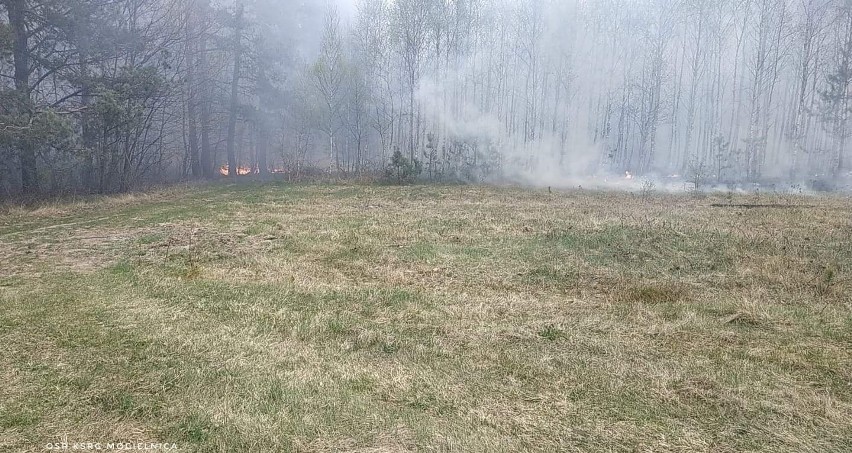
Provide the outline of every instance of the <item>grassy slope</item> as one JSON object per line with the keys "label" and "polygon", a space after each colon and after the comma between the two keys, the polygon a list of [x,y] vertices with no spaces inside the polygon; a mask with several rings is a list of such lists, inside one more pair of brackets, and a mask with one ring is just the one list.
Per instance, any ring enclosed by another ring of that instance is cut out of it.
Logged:
{"label": "grassy slope", "polygon": [[[713,201],[663,195],[647,202],[628,194],[548,193],[510,189],[458,187],[377,188],[273,185],[186,189],[0,213],[0,451],[38,451],[49,441],[176,441],[184,451],[395,451],[418,450],[491,451],[852,451],[852,202],[847,199],[781,199],[819,207],[741,210],[708,207]],[[733,201],[779,202],[751,196]]]}

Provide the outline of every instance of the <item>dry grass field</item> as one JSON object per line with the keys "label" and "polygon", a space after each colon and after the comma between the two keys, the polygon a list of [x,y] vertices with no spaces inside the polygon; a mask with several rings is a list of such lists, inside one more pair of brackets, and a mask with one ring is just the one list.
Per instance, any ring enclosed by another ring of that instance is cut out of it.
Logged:
{"label": "dry grass field", "polygon": [[[30,208],[5,207],[0,216],[0,451],[43,451],[50,442],[174,442],[181,451],[377,451],[539,451],[852,452],[852,201],[847,197],[803,197],[782,195],[640,196],[627,193],[567,192],[481,187],[417,187],[293,186],[272,184],[186,188]],[[786,205],[751,209],[713,204]]]}

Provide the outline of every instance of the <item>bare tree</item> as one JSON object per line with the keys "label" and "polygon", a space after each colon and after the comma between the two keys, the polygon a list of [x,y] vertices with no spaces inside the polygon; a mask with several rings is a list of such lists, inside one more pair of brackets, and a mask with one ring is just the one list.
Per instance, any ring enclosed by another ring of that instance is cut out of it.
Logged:
{"label": "bare tree", "polygon": [[335,136],[340,127],[340,109],[346,72],[343,54],[343,46],[340,35],[340,20],[336,8],[330,6],[326,14],[322,44],[319,57],[314,65],[312,70],[316,89],[320,96],[324,108],[322,114],[324,119],[322,127],[328,138],[328,157],[338,171],[341,170],[340,156],[335,145]]}

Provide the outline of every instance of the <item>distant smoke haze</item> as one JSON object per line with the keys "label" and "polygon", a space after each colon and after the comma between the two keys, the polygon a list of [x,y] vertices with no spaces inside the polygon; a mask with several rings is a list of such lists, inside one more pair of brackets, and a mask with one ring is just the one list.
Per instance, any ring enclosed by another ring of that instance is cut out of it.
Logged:
{"label": "distant smoke haze", "polygon": [[[48,185],[58,192],[70,187],[96,192],[122,191],[142,183],[218,177],[223,173],[336,174],[345,177],[423,169],[420,179],[432,181],[513,181],[536,186],[567,187],[605,185],[620,188],[653,183],[659,187],[778,187],[799,184],[824,190],[848,187],[852,169],[852,4],[847,0],[639,0],[198,0],[114,0],[89,9],[91,2],[6,2],[24,9],[2,10],[0,50],[3,54],[0,114],[0,193],[35,191]],[[27,46],[17,46],[11,36],[27,36]],[[125,17],[130,7],[139,12],[131,22]],[[67,14],[73,21],[52,20]]]}

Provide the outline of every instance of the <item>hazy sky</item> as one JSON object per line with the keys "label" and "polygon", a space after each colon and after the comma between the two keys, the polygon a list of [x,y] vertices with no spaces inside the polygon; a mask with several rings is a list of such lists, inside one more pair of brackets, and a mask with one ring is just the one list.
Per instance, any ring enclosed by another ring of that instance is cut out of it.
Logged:
{"label": "hazy sky", "polygon": [[342,17],[350,17],[354,15],[357,9],[356,4],[357,0],[336,0],[340,13]]}

